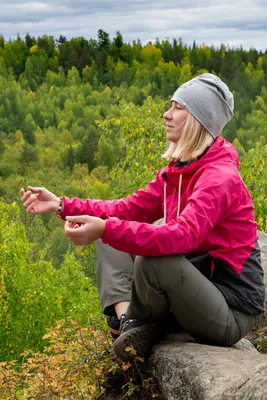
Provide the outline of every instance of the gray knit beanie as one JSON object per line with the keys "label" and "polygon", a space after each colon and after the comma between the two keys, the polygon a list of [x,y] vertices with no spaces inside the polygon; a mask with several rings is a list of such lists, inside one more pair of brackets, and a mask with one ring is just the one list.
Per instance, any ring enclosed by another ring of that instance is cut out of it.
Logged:
{"label": "gray knit beanie", "polygon": [[180,86],[173,95],[171,101],[175,101],[185,107],[187,111],[193,115],[211,134],[215,138],[220,134],[223,128],[233,116],[234,104],[234,98],[227,85],[218,77],[210,73],[205,73],[194,78]]}

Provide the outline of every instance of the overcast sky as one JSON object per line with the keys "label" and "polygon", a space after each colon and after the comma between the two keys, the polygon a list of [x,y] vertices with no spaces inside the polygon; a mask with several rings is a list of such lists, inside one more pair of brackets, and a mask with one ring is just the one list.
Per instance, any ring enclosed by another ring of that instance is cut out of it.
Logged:
{"label": "overcast sky", "polygon": [[157,38],[162,39],[182,38],[183,42],[189,45],[195,40],[198,45],[204,44],[218,46],[223,43],[232,47],[254,48],[265,51],[267,47],[267,0],[178,0],[170,2],[165,0],[54,0],[38,1],[0,0],[0,33],[7,39],[13,39],[19,34],[23,39],[27,33],[37,37],[46,34],[59,38],[60,34],[69,38],[82,36],[87,39],[96,38],[99,28],[108,33],[112,40],[116,35],[116,31],[120,31],[125,42],[131,42],[138,39],[144,44]]}

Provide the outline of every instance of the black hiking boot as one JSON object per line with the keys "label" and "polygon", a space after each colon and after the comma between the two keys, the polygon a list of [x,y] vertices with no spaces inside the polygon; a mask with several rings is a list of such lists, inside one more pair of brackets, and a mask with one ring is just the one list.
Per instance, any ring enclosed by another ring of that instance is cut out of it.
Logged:
{"label": "black hiking boot", "polygon": [[[117,357],[124,361],[132,361],[136,355],[138,357],[144,358],[148,357],[152,348],[162,337],[162,331],[161,327],[158,323],[154,322],[142,321],[135,319],[130,319],[127,315],[123,314],[121,317],[120,330],[120,336],[115,340],[114,345],[114,351]],[[132,346],[136,352],[127,351],[127,348]]]}

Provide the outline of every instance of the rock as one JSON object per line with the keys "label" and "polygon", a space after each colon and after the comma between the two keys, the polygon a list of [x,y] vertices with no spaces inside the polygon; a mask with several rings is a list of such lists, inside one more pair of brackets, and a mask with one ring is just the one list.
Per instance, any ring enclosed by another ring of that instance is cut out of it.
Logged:
{"label": "rock", "polygon": [[161,342],[153,348],[153,352],[149,361],[151,370],[153,375],[157,380],[163,395],[168,400],[238,400],[267,399],[267,357],[259,353],[246,339],[242,339],[239,343],[232,347],[224,347],[210,346],[196,343],[189,335],[182,333],[180,334],[170,334]]}
{"label": "rock", "polygon": [[[267,291],[267,234],[260,231],[258,231],[259,239],[259,243],[261,251],[261,259],[262,265],[264,272],[264,276],[266,289]],[[254,330],[267,326],[267,296],[266,294],[265,301],[265,313],[255,318],[255,321],[253,327]]]}
{"label": "rock", "polygon": [[238,350],[242,350],[253,351],[254,353],[258,353],[257,349],[256,349],[250,341],[246,339],[241,339],[241,340],[232,346],[232,348],[234,348]]}

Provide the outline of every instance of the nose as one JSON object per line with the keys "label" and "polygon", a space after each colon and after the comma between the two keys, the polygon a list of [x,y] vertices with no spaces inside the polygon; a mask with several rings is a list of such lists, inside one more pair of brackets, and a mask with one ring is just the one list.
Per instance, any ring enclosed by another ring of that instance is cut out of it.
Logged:
{"label": "nose", "polygon": [[172,118],[171,109],[167,110],[163,115],[163,118],[166,119],[171,119]]}

